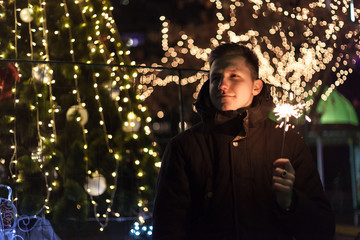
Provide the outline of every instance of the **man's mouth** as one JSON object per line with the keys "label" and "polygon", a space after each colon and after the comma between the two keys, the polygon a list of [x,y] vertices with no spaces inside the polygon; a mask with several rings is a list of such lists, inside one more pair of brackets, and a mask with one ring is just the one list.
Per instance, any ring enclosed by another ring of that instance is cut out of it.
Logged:
{"label": "man's mouth", "polygon": [[221,98],[232,97],[232,95],[226,94],[222,94],[217,96],[219,97],[217,98]]}

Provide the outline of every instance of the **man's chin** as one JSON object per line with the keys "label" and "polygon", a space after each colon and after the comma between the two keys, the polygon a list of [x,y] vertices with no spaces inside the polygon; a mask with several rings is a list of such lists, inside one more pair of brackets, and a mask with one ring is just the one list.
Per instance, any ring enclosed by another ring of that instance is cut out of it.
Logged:
{"label": "man's chin", "polygon": [[228,105],[222,105],[217,108],[217,109],[221,111],[230,111],[237,110],[232,107]]}

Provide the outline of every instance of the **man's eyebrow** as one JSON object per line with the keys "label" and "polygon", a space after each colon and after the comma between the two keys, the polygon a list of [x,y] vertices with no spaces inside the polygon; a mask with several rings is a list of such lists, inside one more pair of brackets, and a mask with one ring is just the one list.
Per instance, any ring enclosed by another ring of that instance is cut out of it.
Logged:
{"label": "man's eyebrow", "polygon": [[229,65],[228,70],[233,71],[238,71],[242,70],[240,67],[236,66],[230,66]]}

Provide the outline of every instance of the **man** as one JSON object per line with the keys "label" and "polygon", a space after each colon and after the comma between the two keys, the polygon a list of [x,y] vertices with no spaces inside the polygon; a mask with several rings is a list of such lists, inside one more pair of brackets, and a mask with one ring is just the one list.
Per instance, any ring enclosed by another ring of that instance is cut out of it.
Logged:
{"label": "man", "polygon": [[154,220],[153,239],[206,239],[223,240],[258,239],[285,239],[310,240],[333,239],[334,231],[334,218],[329,203],[326,198],[313,160],[309,151],[298,134],[289,130],[286,135],[284,152],[281,156],[283,130],[276,127],[276,123],[267,118],[273,108],[273,104],[265,83],[258,78],[259,66],[257,57],[251,50],[244,46],[232,43],[226,43],[215,48],[210,55],[210,78],[201,89],[195,107],[202,118],[202,122],[172,139],[165,150],[158,185],[153,216]]}

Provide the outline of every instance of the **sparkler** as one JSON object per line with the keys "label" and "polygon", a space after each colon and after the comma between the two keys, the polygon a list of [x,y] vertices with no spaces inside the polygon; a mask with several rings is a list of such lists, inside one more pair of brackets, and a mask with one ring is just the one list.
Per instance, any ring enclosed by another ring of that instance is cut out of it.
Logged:
{"label": "sparkler", "polygon": [[[281,156],[283,155],[285,138],[286,133],[291,125],[289,122],[290,118],[291,117],[295,117],[297,120],[303,113],[303,108],[306,104],[297,103],[299,104],[294,105],[280,101],[280,102],[276,104],[276,106],[274,110],[274,114],[278,117],[277,119],[278,121],[282,119],[284,120],[280,123],[279,128],[284,127],[283,135],[281,152]],[[305,115],[305,119],[309,122],[312,120],[309,117]],[[290,100],[292,100],[292,96],[290,93]]]}

